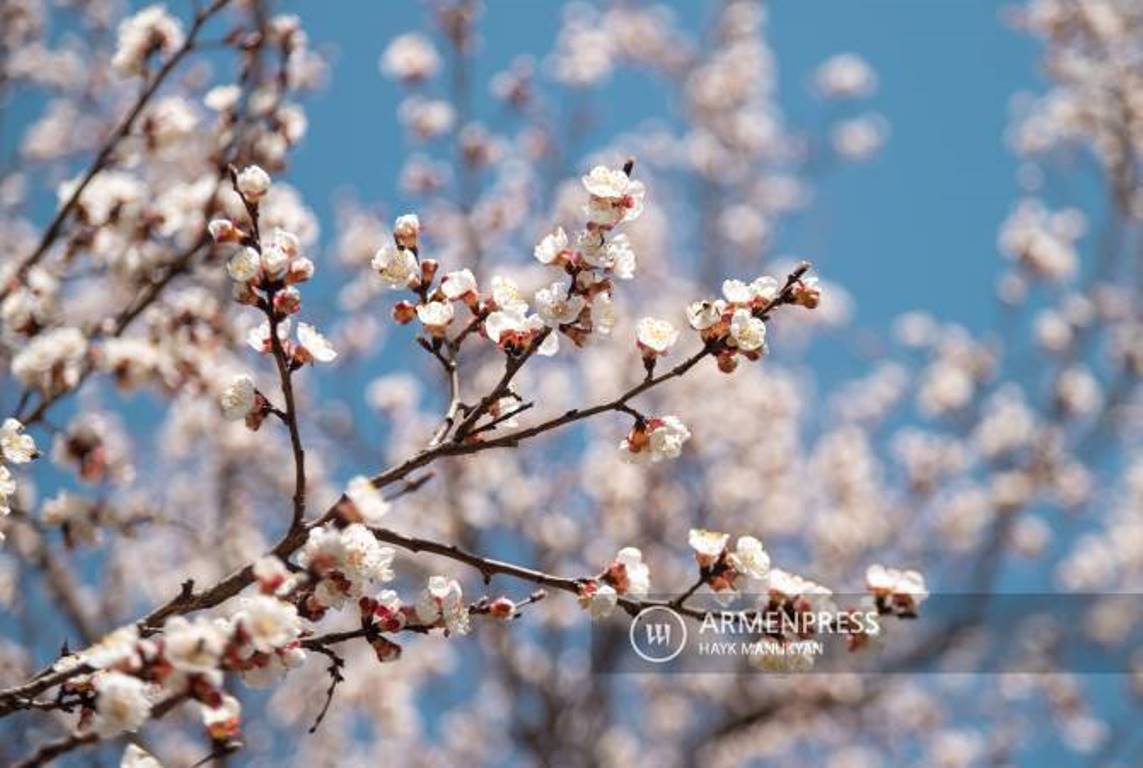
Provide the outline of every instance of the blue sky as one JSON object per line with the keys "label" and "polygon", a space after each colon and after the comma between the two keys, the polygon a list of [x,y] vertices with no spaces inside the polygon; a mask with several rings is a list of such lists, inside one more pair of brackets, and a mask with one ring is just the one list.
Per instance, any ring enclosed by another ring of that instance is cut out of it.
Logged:
{"label": "blue sky", "polygon": [[[831,54],[849,50],[865,57],[879,73],[880,89],[869,105],[891,121],[890,143],[873,162],[832,171],[817,185],[818,198],[808,214],[791,221],[778,240],[778,251],[808,258],[856,294],[861,324],[882,327],[898,312],[919,306],[982,330],[993,321],[992,285],[999,266],[995,243],[997,227],[1018,195],[1014,160],[1002,139],[1011,95],[1038,87],[1036,42],[1008,28],[1001,19],[1002,4],[985,0],[787,0],[771,4],[769,40],[776,53],[780,75],[780,103],[793,125],[820,129],[827,124],[823,104],[808,92],[807,81],[814,67]],[[334,53],[330,86],[310,101],[311,129],[289,175],[322,217],[326,239],[330,238],[334,192],[348,187],[393,211],[400,206],[391,193],[405,147],[394,111],[402,90],[378,74],[377,58],[387,41],[402,31],[431,27],[425,5],[410,0],[391,3],[326,3],[319,12],[303,3],[288,5],[302,15],[313,46]],[[475,72],[478,108],[488,109],[487,79],[519,53],[542,54],[556,37],[561,3],[540,0],[486,0],[480,27],[483,41]],[[597,96],[609,105],[590,150],[617,131],[632,129],[650,115],[663,116],[666,90],[641,74],[621,69]],[[708,4],[676,0],[670,4],[691,29],[707,22]]]}

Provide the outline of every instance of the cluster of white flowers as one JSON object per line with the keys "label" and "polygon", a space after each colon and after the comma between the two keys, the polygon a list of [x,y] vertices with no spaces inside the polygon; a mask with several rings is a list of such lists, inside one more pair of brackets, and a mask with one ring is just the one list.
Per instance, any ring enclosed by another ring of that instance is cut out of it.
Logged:
{"label": "cluster of white flowers", "polygon": [[644,420],[639,419],[619,446],[623,458],[632,463],[656,463],[665,459],[677,458],[681,453],[683,446],[691,436],[690,430],[673,414]]}
{"label": "cluster of white flowers", "polygon": [[79,329],[71,327],[59,327],[44,332],[36,336],[12,358],[11,369],[14,376],[26,386],[36,389],[48,396],[56,395],[74,388],[78,384],[86,366],[89,346],[87,338]]}
{"label": "cluster of white flowers", "polygon": [[91,690],[94,699],[89,718],[80,722],[93,733],[104,738],[138,730],[148,719],[154,706],[176,696],[189,696],[200,704],[202,721],[212,739],[222,741],[237,735],[241,711],[238,700],[222,691],[225,671],[236,671],[252,686],[268,685],[281,677],[288,668],[299,666],[306,658],[298,639],[304,627],[294,605],[264,594],[242,599],[232,617],[222,618],[174,616],[167,620],[158,634],[144,640],[136,624],[120,628],[85,650],[60,659],[54,669],[64,672],[85,664],[94,671],[71,682],[75,690]]}
{"label": "cluster of white flowers", "polygon": [[629,279],[635,275],[635,257],[626,235],[609,236],[616,225],[636,219],[643,210],[644,186],[629,178],[630,164],[621,170],[598,166],[581,180],[589,195],[584,213],[588,221],[573,243],[562,226],[543,238],[533,251],[538,262],[565,273],[562,278],[538,289],[532,298],[536,313],[531,315],[529,303],[514,280],[501,276],[492,277],[490,293],[482,296],[475,275],[467,269],[446,273],[434,287],[439,265],[435,260],[421,258],[419,245],[420,221],[412,213],[399,217],[394,226],[394,242],[381,246],[370,263],[386,289],[414,291],[418,301],[401,301],[393,308],[393,316],[402,325],[418,319],[431,338],[444,339],[457,317],[456,303],[462,303],[477,320],[484,335],[511,355],[534,351],[543,356],[557,353],[561,333],[578,345],[586,343],[592,333],[608,334],[613,326],[612,278]]}
{"label": "cluster of white flowers", "polygon": [[642,551],[634,547],[626,547],[618,551],[617,556],[598,578],[584,582],[580,587],[578,597],[581,607],[588,611],[593,619],[600,619],[609,616],[618,604],[620,596],[628,596],[634,598],[645,598],[650,590],[650,571],[643,559]]}
{"label": "cluster of white flowers", "polygon": [[181,22],[170,15],[162,4],[155,4],[146,7],[121,22],[118,31],[118,44],[112,62],[115,69],[126,75],[140,74],[146,71],[147,62],[153,54],[169,55],[183,45],[184,37]]}
{"label": "cluster of white flowers", "polygon": [[734,551],[728,550],[729,534],[704,529],[691,529],[687,540],[693,550],[704,582],[718,596],[730,598],[737,592],[752,592],[763,594],[769,589],[770,557],[765,551],[761,541],[751,536],[738,537]]}
{"label": "cluster of white flowers", "polygon": [[391,567],[394,551],[390,548],[381,546],[368,528],[360,524],[352,524],[342,529],[320,527],[313,529],[299,555],[299,563],[308,570],[317,581],[306,607],[312,615],[319,615],[330,607],[341,608],[348,599],[358,599],[373,583],[390,581],[394,577]]}
{"label": "cluster of white flowers", "polygon": [[[782,294],[782,286],[773,276],[763,275],[748,284],[736,279],[725,280],[722,287],[723,298],[694,301],[688,307],[686,313],[689,324],[716,355],[720,370],[731,373],[737,366],[736,356],[740,355],[750,360],[757,360],[767,352],[765,315]],[[816,277],[804,276],[796,279],[790,287],[790,299],[796,304],[811,309],[816,308],[820,302],[821,290]]]}
{"label": "cluster of white flowers", "polygon": [[[247,341],[252,348],[263,353],[273,353],[275,339],[271,338],[271,317],[277,328],[277,340],[292,368],[314,362],[332,362],[338,353],[323,335],[310,324],[298,322],[297,341],[290,340],[290,316],[300,311],[302,301],[298,286],[314,277],[313,261],[301,254],[301,237],[282,228],[275,228],[268,238],[259,239],[229,219],[214,219],[208,226],[215,243],[235,245],[235,249],[227,264],[228,273],[235,282],[234,297],[238,303],[259,307],[269,318],[249,333]],[[271,189],[271,177],[259,166],[249,166],[234,175],[234,187],[249,208],[255,211]],[[229,418],[244,418],[246,414],[239,411],[239,406],[254,396],[244,381],[231,395],[242,396],[228,398]]]}
{"label": "cluster of white flowers", "polygon": [[469,631],[470,621],[469,610],[464,601],[460,584],[455,580],[440,576],[431,576],[415,608],[417,618],[423,626],[443,626],[447,632],[463,635]]}
{"label": "cluster of white flowers", "polygon": [[[30,462],[39,455],[33,438],[29,435],[25,434],[23,424],[14,418],[7,418],[0,426],[0,517],[10,514],[10,499],[16,492],[16,483],[6,463],[19,464]],[[5,538],[0,531],[0,542]]]}
{"label": "cluster of white flowers", "polygon": [[274,596],[262,594],[242,599],[230,620],[237,645],[232,651],[235,667],[241,671],[244,682],[251,687],[267,687],[283,677],[289,669],[299,667],[305,660],[306,654],[296,641],[303,628],[302,620],[295,606]]}
{"label": "cluster of white flowers", "polygon": [[866,569],[866,586],[878,601],[879,607],[883,606],[888,610],[902,616],[915,616],[920,606],[929,596],[922,574],[915,570],[899,570],[875,564]]}

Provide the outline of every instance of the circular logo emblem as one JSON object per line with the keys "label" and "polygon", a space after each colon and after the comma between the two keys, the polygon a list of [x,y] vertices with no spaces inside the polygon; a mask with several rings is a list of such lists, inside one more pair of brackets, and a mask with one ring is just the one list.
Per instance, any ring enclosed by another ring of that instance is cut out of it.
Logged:
{"label": "circular logo emblem", "polygon": [[687,639],[687,627],[682,617],[668,606],[651,606],[640,611],[631,624],[629,631],[629,638],[633,649],[640,658],[652,663],[666,663],[677,657],[684,649]]}

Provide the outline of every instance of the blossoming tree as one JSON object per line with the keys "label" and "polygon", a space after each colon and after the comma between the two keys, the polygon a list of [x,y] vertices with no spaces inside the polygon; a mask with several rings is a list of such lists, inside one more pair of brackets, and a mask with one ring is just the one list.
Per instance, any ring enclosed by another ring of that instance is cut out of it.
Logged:
{"label": "blossoming tree", "polygon": [[[90,752],[135,767],[272,756],[305,764],[377,764],[399,753],[418,763],[732,764],[808,751],[831,765],[871,765],[920,753],[929,764],[962,765],[1021,748],[1017,734],[984,732],[934,680],[850,674],[798,676],[814,662],[796,653],[722,675],[610,679],[590,672],[583,628],[664,607],[698,623],[705,597],[798,613],[869,608],[906,640],[934,585],[984,595],[996,590],[1006,557],[1045,561],[1045,583],[1088,594],[1138,590],[1143,569],[1143,465],[1138,454],[1138,378],[1143,365],[1138,266],[1143,18],[1128,2],[1033,0],[1011,19],[1043,41],[1052,88],[1013,120],[1012,148],[1040,168],[1074,154],[1095,157],[1109,197],[1106,235],[1086,249],[1083,211],[1029,195],[1002,225],[998,246],[1010,260],[996,290],[1014,331],[986,339],[917,311],[900,316],[893,345],[866,375],[810,399],[803,349],[849,322],[845,289],[820,281],[809,262],[772,257],[770,231],[802,205],[823,161],[863,161],[887,139],[885,118],[857,113],[810,137],[780,119],[764,8],[748,0],[724,3],[703,39],[650,3],[569,9],[543,71],[522,57],[489,83],[510,127],[495,132],[472,117],[472,75],[481,8],[470,0],[432,3],[431,32],[411,31],[385,43],[378,69],[408,91],[396,110],[413,146],[399,182],[418,212],[381,217],[368,204],[346,202],[323,248],[315,215],[289,181],[291,151],[306,135],[305,97],[329,74],[297,19],[264,0],[210,0],[185,12],[154,4],[113,21],[104,2],[79,3],[60,21],[34,0],[4,6],[0,88],[46,94],[41,114],[24,125],[16,162],[0,170],[0,382],[0,603],[0,724],[4,762],[36,766]],[[638,66],[663,77],[686,114],[678,128],[617,138],[595,157],[576,152],[583,126],[552,111],[552,98],[583,95],[612,72]],[[1041,674],[1014,687],[977,679],[964,695],[974,701],[1047,701],[1069,747],[1103,758],[1118,733],[1046,649]],[[812,85],[822,98],[853,106],[877,89],[877,75],[860,57],[840,53],[817,68]],[[1123,644],[1135,622],[1092,597],[1090,623],[1101,643]],[[952,629],[936,639],[916,633],[911,658],[953,655],[961,639]],[[1085,509],[1088,532],[1054,547],[1052,524]],[[851,641],[853,655],[876,653],[877,637]],[[57,196],[50,210],[35,200],[37,184]],[[55,34],[69,23],[85,30],[83,41]],[[671,199],[698,189],[699,207]]]}

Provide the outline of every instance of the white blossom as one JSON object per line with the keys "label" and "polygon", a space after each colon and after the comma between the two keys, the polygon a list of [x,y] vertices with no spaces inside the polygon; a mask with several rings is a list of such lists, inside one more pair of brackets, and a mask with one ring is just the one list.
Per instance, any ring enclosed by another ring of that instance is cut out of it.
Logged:
{"label": "white blossom", "polygon": [[753,316],[749,310],[740,308],[735,310],[732,316],[730,328],[730,340],[734,346],[745,352],[755,351],[764,348],[766,340],[766,325],[762,320]]}
{"label": "white blossom", "polygon": [[849,53],[843,53],[831,57],[818,67],[815,78],[818,91],[825,97],[839,99],[848,99],[864,97],[873,93],[877,84],[876,75],[868,64],[859,56]]}
{"label": "white blossom", "polygon": [[729,538],[729,534],[703,529],[691,529],[688,536],[688,544],[695,551],[697,560],[701,566],[706,567],[715,563],[725,550]]}
{"label": "white blossom", "polygon": [[392,290],[399,290],[408,288],[414,282],[419,271],[419,266],[415,255],[410,250],[398,247],[392,243],[388,243],[377,251],[373,257],[371,263],[372,268],[381,278],[386,288]]}
{"label": "white blossom", "polygon": [[27,386],[37,388],[44,392],[55,393],[73,388],[79,383],[88,349],[88,340],[78,328],[62,327],[40,333],[13,357],[11,366],[13,375]]}
{"label": "white blossom", "polygon": [[569,286],[565,281],[557,281],[537,291],[534,298],[537,313],[546,324],[554,328],[564,324],[570,324],[575,322],[586,304],[585,298],[577,294],[571,294]]}
{"label": "white blossom", "polygon": [[237,190],[247,202],[255,203],[261,200],[269,191],[271,184],[271,179],[268,173],[259,166],[255,165],[245,166],[237,175],[236,180]]}
{"label": "white blossom", "polygon": [[426,625],[432,625],[441,620],[448,632],[464,635],[468,632],[470,621],[468,608],[464,602],[461,588],[458,581],[441,576],[432,576],[416,607],[417,618]]}
{"label": "white blossom", "polygon": [[37,449],[33,438],[29,435],[23,433],[23,424],[15,418],[6,418],[0,428],[0,456],[12,463],[19,464],[31,461],[37,456]]}
{"label": "white blossom", "polygon": [[567,251],[569,242],[567,234],[562,227],[558,227],[555,231],[545,236],[534,249],[534,257],[542,264],[548,265],[553,263],[559,255]]}
{"label": "white blossom", "polygon": [[474,295],[477,291],[477,282],[471,270],[464,269],[445,274],[441,281],[441,290],[445,297],[451,300],[460,299],[467,295]]}
{"label": "white blossom", "polygon": [[669,321],[648,317],[644,317],[637,323],[636,330],[637,343],[645,352],[654,356],[661,356],[667,354],[677,342],[679,333]]}
{"label": "white blossom", "polygon": [[257,277],[262,265],[262,257],[257,250],[251,247],[244,247],[237,250],[227,262],[227,271],[231,278],[237,282],[242,283],[249,281]]}
{"label": "white blossom", "polygon": [[[271,350],[270,324],[267,319],[248,332],[246,340],[248,345],[253,349],[260,352],[267,352]],[[280,341],[285,342],[289,337],[291,323],[288,318],[277,325],[277,334]]]}
{"label": "white blossom", "polygon": [[722,300],[699,300],[688,305],[686,312],[688,321],[692,328],[699,331],[707,330],[720,321],[725,304]]}
{"label": "white blossom", "polygon": [[150,716],[151,704],[147,684],[136,678],[117,672],[104,672],[94,678],[93,683],[96,693],[95,714],[91,724],[92,731],[103,737],[111,737],[123,732],[136,732]]}
{"label": "white blossom", "polygon": [[224,417],[228,420],[235,421],[244,419],[254,406],[256,398],[256,390],[253,378],[245,374],[241,374],[233,378],[220,397],[220,402]]}
{"label": "white blossom", "polygon": [[440,68],[440,59],[431,41],[426,37],[417,33],[407,33],[393,39],[382,54],[379,65],[382,73],[389,77],[410,82],[416,82],[433,76]]}
{"label": "white blossom", "polygon": [[614,588],[606,584],[597,584],[593,583],[586,589],[582,589],[578,598],[581,607],[587,610],[593,620],[599,620],[611,615],[617,606],[619,595]]}
{"label": "white blossom", "polygon": [[241,628],[247,641],[255,651],[262,653],[271,653],[286,646],[295,640],[301,632],[301,621],[294,606],[273,596],[263,595],[257,595],[241,599],[237,612],[232,617],[233,623]]}
{"label": "white blossom", "polygon": [[368,477],[358,475],[350,480],[347,487],[346,495],[352,503],[366,525],[379,525],[381,520],[387,513],[389,509],[389,504]]}
{"label": "white blossom", "polygon": [[[299,563],[310,570],[320,579],[314,595],[324,606],[339,607],[349,598],[358,598],[372,583],[392,580],[391,562],[394,553],[391,548],[381,546],[371,532],[363,525],[353,524],[339,531],[325,526],[311,530],[306,543],[299,555]],[[339,579],[324,578],[338,574]]]}
{"label": "white blossom", "polygon": [[144,8],[121,22],[118,31],[118,43],[112,62],[114,68],[124,74],[138,74],[144,71],[145,63],[153,52],[161,52],[169,55],[182,46],[184,39],[182,27],[179,20],[170,15],[162,4],[154,4]]}
{"label": "white blossom", "polygon": [[135,744],[128,744],[123,754],[118,768],[163,768],[163,766],[158,760],[145,750]]}
{"label": "white blossom", "polygon": [[9,499],[16,493],[17,487],[8,468],[0,463],[0,516],[6,516],[11,512]]}
{"label": "white blossom", "polygon": [[625,547],[618,552],[615,562],[623,566],[626,583],[623,593],[637,597],[645,597],[650,589],[650,575],[649,568],[643,560],[642,552],[636,547]]}
{"label": "white blossom", "polygon": [[440,334],[454,318],[455,311],[452,303],[437,301],[432,301],[416,307],[417,318],[431,333]]}
{"label": "white blossom", "polygon": [[312,360],[319,362],[332,362],[337,356],[337,352],[321,333],[312,326],[306,323],[298,322],[298,342]]}
{"label": "white blossom", "polygon": [[192,621],[180,615],[167,620],[163,628],[163,651],[165,657],[175,669],[188,675],[207,675],[221,683],[222,677],[219,666],[228,638],[215,621],[207,618],[199,618]]}
{"label": "white blossom", "polygon": [[762,588],[768,588],[770,568],[770,557],[765,551],[761,541],[751,536],[743,536],[737,540],[735,549],[729,556],[729,561],[738,576],[733,587],[737,589],[743,589],[745,585],[762,582]]}

